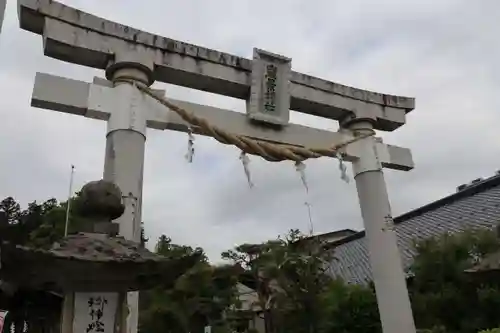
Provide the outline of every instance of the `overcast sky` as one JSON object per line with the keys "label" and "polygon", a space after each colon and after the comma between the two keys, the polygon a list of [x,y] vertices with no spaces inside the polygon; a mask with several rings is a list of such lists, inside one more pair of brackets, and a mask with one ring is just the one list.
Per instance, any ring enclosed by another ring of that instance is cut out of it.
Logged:
{"label": "overcast sky", "polygon": [[[385,171],[394,215],[398,215],[452,193],[456,186],[478,177],[488,177],[500,168],[500,36],[500,0],[463,1],[459,0],[351,0],[347,1],[251,0],[142,0],[68,0],[62,2],[102,17],[146,31],[249,58],[256,47],[291,57],[294,70],[348,85],[380,92],[415,97],[417,107],[407,118],[407,124],[393,133],[381,133],[386,142],[412,149],[416,168],[412,172]],[[237,150],[220,144],[209,138],[196,137],[194,164],[187,164],[184,158],[187,142],[186,134],[149,130],[145,166],[143,216],[147,235],[153,239],[163,233],[173,238],[175,242],[203,247],[213,260],[218,260],[220,252],[242,242],[259,242],[284,233],[291,228],[308,229],[308,219],[304,190],[292,162],[270,163],[251,156],[251,170],[256,187],[250,190],[247,185]],[[0,197],[12,196],[24,205],[33,200],[42,201],[51,197],[64,201],[68,192],[70,165],[76,164],[75,191],[86,182],[102,178],[105,137],[105,122],[29,107],[35,72],[39,71],[90,81],[99,71],[57,61],[43,56],[41,37],[18,29],[16,1],[10,0],[0,38],[0,84],[2,88],[0,103]],[[341,182],[336,159],[323,159],[306,162],[315,232],[326,232],[344,228],[363,229],[354,183]],[[245,102],[173,86],[154,84],[167,90],[167,96],[243,111]],[[292,113],[292,121],[335,131],[337,125],[333,121]]]}

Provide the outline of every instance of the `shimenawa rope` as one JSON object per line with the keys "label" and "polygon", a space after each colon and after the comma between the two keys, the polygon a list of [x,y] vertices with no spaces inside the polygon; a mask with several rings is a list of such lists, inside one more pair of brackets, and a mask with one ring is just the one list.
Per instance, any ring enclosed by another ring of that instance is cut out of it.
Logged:
{"label": "shimenawa rope", "polygon": [[175,105],[164,98],[157,95],[146,85],[130,77],[121,77],[114,80],[114,83],[128,83],[136,86],[139,90],[153,98],[166,107],[175,112],[185,121],[198,129],[201,133],[212,137],[221,143],[238,147],[243,152],[261,157],[268,161],[275,162],[290,160],[297,162],[301,162],[311,158],[317,158],[325,156],[330,157],[337,157],[338,150],[354,142],[375,135],[374,130],[366,134],[356,135],[351,139],[328,148],[318,148],[300,147],[288,145],[272,143],[254,139],[240,135],[231,133],[210,124],[207,120],[195,115],[191,112]]}

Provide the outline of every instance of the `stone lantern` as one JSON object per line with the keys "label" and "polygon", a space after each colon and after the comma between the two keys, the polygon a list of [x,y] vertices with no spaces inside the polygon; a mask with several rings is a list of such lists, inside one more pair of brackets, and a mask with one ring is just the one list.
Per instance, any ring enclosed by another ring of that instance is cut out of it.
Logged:
{"label": "stone lantern", "polygon": [[83,232],[65,237],[47,249],[15,245],[5,242],[1,243],[1,262],[0,279],[18,287],[55,292],[65,295],[60,326],[60,333],[122,333],[127,313],[125,298],[127,292],[150,289],[157,286],[172,286],[177,277],[193,266],[198,261],[198,254],[173,259],[155,254],[135,243],[116,236],[119,226],[112,222],[124,212],[121,190],[112,183],[101,180],[86,184],[81,191],[82,205],[79,215],[86,219]]}

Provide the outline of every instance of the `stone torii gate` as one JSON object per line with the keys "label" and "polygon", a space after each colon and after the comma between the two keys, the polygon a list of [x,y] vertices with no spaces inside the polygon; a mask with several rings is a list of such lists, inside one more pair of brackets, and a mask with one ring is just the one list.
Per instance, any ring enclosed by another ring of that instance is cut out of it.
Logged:
{"label": "stone torii gate", "polygon": [[[32,101],[33,106],[107,121],[107,127],[104,179],[116,183],[124,194],[125,212],[118,220],[121,236],[138,242],[140,235],[142,185],[146,129],[172,130],[210,135],[225,143],[215,132],[226,131],[246,140],[279,144],[300,153],[300,147],[313,147],[321,153],[307,155],[312,157],[335,156],[337,151],[341,153],[343,159],[352,162],[362,215],[364,222],[382,326],[385,333],[414,333],[415,329],[405,279],[397,246],[388,196],[382,167],[407,171],[414,167],[410,149],[384,144],[381,139],[369,135],[375,130],[392,131],[404,125],[406,114],[414,108],[414,99],[383,94],[352,88],[296,72],[291,70],[291,59],[256,49],[251,60],[155,35],[103,19],[50,0],[18,0],[20,27],[43,36],[45,55],[64,61],[105,70],[107,80],[96,78],[90,83],[40,73],[36,75]],[[164,91],[152,91],[147,88],[154,80],[241,99],[247,100],[247,116],[228,110],[181,101],[163,98]],[[342,128],[336,133],[289,123],[289,109],[339,121]],[[137,332],[137,295],[128,298],[129,314],[127,332]],[[178,110],[187,110],[195,117],[202,118],[220,131],[210,132],[201,126],[189,124]],[[287,159],[252,152],[272,161]]]}

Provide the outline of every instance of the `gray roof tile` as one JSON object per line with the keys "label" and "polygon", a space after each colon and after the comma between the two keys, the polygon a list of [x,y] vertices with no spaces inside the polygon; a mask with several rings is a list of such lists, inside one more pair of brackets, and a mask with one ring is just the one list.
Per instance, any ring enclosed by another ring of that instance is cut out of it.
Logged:
{"label": "gray roof tile", "polygon": [[[449,232],[453,233],[470,228],[490,228],[496,226],[500,219],[500,175],[497,175],[464,190],[402,215],[394,219],[399,248],[405,270],[411,265],[415,252],[413,246],[415,240],[441,235]],[[350,283],[366,283],[372,279],[364,231],[333,243],[335,259],[330,268],[333,275],[340,277]]]}

